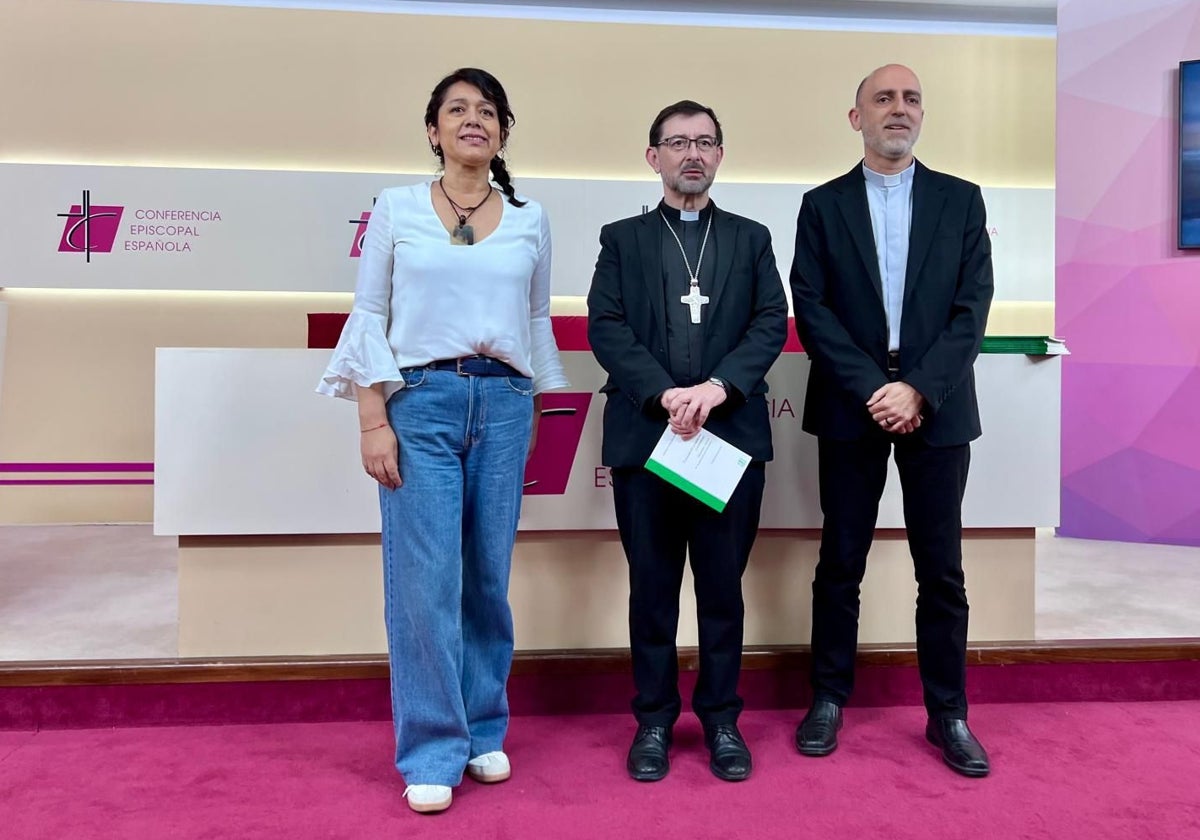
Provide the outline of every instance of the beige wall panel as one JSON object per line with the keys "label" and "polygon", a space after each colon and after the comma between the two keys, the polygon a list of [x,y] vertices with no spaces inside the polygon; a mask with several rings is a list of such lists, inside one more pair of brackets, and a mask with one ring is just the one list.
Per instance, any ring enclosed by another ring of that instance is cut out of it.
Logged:
{"label": "beige wall panel", "polygon": [[352,537],[332,537],[306,541],[253,539],[196,544],[194,540],[181,539],[179,570],[179,656],[213,656],[305,654],[310,655],[370,652],[384,650],[382,583],[378,544]]}
{"label": "beige wall panel", "polygon": [[6,114],[0,160],[425,172],[433,167],[421,123],[428,92],[444,72],[468,63],[494,71],[509,90],[518,119],[510,153],[517,175],[647,177],[642,156],[648,124],[661,106],[685,96],[712,104],[724,121],[729,143],[722,178],[816,183],[848,169],[862,150],[845,117],[860,77],[889,60],[908,63],[922,76],[928,111],[920,153],[927,163],[988,185],[1045,187],[1053,185],[1055,43],[1052,39],[1006,37],[657,26],[107,2],[103,0],[9,0],[0,4],[0,78],[36,80],[36,84],[5,84],[0,91],[0,113]]}
{"label": "beige wall panel", "polygon": [[[180,551],[180,656],[238,656],[383,652],[386,642],[383,629],[379,547],[375,541],[355,538],[304,540],[232,539],[216,541],[184,537]],[[627,647],[627,566],[615,533],[523,534],[514,557],[511,593],[518,650]],[[817,534],[772,532],[761,534],[744,581],[747,645],[808,643],[811,618],[810,588],[818,543]],[[970,534],[964,544],[964,564],[972,603],[971,640],[983,641],[1033,638],[1034,627],[1034,546],[1032,530]],[[911,643],[914,639],[913,613],[916,591],[907,546],[900,535],[888,531],[874,544],[863,588],[861,642]],[[684,578],[679,644],[696,645],[695,605],[690,574]]]}
{"label": "beige wall panel", "polygon": [[[113,523],[146,523],[153,519],[153,487],[149,485],[88,485],[70,486],[56,485],[52,486],[0,486],[0,525],[28,525],[70,523],[102,524]],[[87,422],[81,418],[74,423],[77,427]],[[92,478],[103,477],[99,474],[89,474]],[[3,460],[15,460],[5,455]],[[39,473],[40,478],[51,477]],[[68,476],[56,475],[54,479]]]}
{"label": "beige wall panel", "polygon": [[984,334],[993,336],[1010,335],[1026,335],[1053,336],[1055,332],[1054,312],[1055,306],[1054,302],[1036,301],[994,301],[991,307]]}
{"label": "beige wall panel", "polygon": [[[517,649],[558,649],[624,647],[628,645],[627,603],[629,594],[627,565],[617,532],[548,532],[521,534],[516,548],[510,586],[510,601],[513,607]],[[680,622],[680,638],[695,638],[696,624],[693,614],[683,613]]]}

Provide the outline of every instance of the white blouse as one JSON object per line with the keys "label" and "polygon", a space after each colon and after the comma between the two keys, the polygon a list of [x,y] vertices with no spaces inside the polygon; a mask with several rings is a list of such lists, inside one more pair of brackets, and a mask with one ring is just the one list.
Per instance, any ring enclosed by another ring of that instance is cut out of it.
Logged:
{"label": "white blouse", "polygon": [[552,330],[550,316],[551,239],[548,219],[540,204],[531,200],[519,209],[504,200],[501,221],[494,232],[472,246],[455,245],[433,207],[431,182],[382,190],[372,211],[362,247],[353,308],[317,392],[331,396],[356,399],[354,385],[369,386],[383,381],[385,400],[404,386],[399,370],[478,353],[500,359],[533,379],[534,393],[567,386]]}

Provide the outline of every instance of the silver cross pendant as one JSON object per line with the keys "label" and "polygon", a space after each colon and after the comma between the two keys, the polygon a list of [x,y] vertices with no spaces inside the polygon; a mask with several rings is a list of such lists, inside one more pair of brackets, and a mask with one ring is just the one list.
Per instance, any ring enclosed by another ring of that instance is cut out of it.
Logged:
{"label": "silver cross pendant", "polygon": [[709,303],[710,300],[708,296],[700,294],[698,284],[698,280],[693,279],[691,282],[689,293],[680,297],[680,302],[688,306],[690,310],[690,320],[692,324],[701,324],[701,307]]}

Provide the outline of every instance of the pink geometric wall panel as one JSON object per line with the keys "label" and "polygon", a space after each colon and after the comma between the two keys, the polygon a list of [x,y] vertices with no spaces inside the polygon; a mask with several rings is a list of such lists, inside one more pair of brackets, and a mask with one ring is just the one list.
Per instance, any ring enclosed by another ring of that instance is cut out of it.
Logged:
{"label": "pink geometric wall panel", "polygon": [[1060,0],[1058,11],[1058,65],[1056,199],[1056,331],[1067,338],[1072,354],[1064,360],[1062,406],[1062,497],[1060,534],[1100,539],[1200,545],[1200,251],[1177,251],[1177,62],[1200,58],[1200,2],[1193,0]]}

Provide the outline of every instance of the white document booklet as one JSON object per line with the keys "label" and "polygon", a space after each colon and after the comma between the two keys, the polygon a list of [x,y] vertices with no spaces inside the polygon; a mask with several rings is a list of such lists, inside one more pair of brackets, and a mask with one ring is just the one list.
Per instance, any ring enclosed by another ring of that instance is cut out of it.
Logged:
{"label": "white document booklet", "polygon": [[693,439],[686,441],[667,428],[644,466],[650,471],[719,512],[723,511],[751,460],[749,455],[703,428]]}

